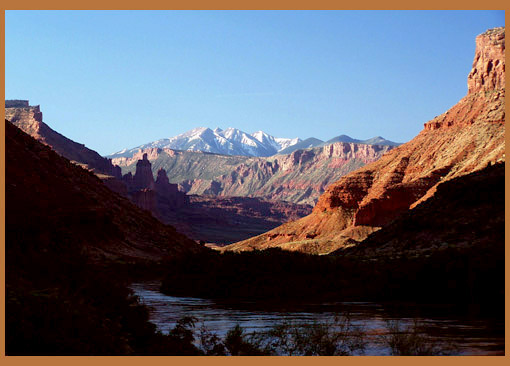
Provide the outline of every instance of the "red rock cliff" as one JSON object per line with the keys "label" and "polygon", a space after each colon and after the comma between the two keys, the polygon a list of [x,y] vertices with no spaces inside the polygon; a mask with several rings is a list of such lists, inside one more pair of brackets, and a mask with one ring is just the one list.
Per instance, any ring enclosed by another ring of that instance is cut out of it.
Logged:
{"label": "red rock cliff", "polygon": [[390,151],[380,159],[349,174],[330,186],[320,198],[311,215],[279,227],[265,234],[228,246],[228,250],[246,250],[278,246],[285,249],[305,251],[315,253],[326,253],[345,245],[351,245],[363,239],[370,233],[391,221],[404,212],[433,195],[438,183],[479,170],[491,163],[504,160],[505,141],[504,112],[505,88],[504,28],[496,28],[477,37],[477,46],[473,68],[468,77],[469,94],[447,112],[425,124],[424,130],[411,141]]}
{"label": "red rock cliff", "polygon": [[49,146],[55,151],[62,156],[97,173],[101,173],[115,177],[120,178],[121,172],[119,167],[112,165],[111,160],[106,158],[101,157],[98,153],[88,148],[84,145],[71,140],[62,135],[50,128],[47,124],[43,122],[43,116],[39,106],[29,106],[29,102],[20,100],[11,101],[7,100],[5,103],[5,118],[16,126],[42,143]]}
{"label": "red rock cliff", "polygon": [[476,50],[472,69],[468,76],[468,94],[456,105],[448,111],[424,125],[425,130],[431,130],[456,126],[468,126],[478,121],[493,122],[503,122],[505,117],[504,101],[505,91],[505,35],[504,28],[494,28],[476,37]]}
{"label": "red rock cliff", "polygon": [[491,91],[505,89],[505,36],[504,27],[489,30],[476,38],[476,51],[472,69],[468,77],[468,95],[482,91]]}

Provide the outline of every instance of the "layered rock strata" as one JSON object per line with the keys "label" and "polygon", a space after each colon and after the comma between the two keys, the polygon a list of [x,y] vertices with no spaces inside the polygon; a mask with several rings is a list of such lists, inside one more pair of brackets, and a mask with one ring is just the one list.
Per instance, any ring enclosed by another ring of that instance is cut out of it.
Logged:
{"label": "layered rock strata", "polygon": [[449,180],[439,185],[435,194],[430,198],[412,210],[406,212],[388,225],[371,235],[359,245],[344,249],[340,249],[331,254],[369,259],[409,257],[418,257],[430,254],[437,251],[452,249],[464,250],[476,247],[481,248],[493,247],[503,249],[505,238],[505,203],[503,199],[505,187],[505,168],[504,163],[497,163],[478,171]]}
{"label": "layered rock strata", "polygon": [[251,158],[235,156],[228,156],[197,152],[180,151],[153,148],[141,151],[130,158],[113,159],[113,162],[122,166],[124,172],[134,172],[138,160],[145,155],[154,163],[153,169],[165,168],[171,182],[179,184],[180,189],[190,194],[201,195],[213,195],[223,197],[257,197],[265,200],[286,201],[301,204],[314,204],[321,193],[325,191],[326,187],[344,175],[366,164],[377,160],[385,153],[394,147],[388,146],[338,142],[322,147],[295,151],[286,155],[278,155],[267,158]]}
{"label": "layered rock strata", "polygon": [[411,141],[394,149],[375,162],[367,165],[349,174],[330,186],[320,198],[311,215],[284,225],[262,235],[228,246],[227,250],[247,250],[277,247],[314,253],[327,253],[342,247],[354,245],[382,226],[389,223],[403,213],[434,195],[438,185],[453,178],[468,174],[505,159],[505,87],[504,28],[496,28],[477,37],[477,45],[473,68],[468,77],[468,94],[447,112],[426,123],[423,131]]}

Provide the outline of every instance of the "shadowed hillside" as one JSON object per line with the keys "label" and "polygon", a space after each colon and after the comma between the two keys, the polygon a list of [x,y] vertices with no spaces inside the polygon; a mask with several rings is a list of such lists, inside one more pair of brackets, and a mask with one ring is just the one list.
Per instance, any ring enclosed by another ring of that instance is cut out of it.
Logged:
{"label": "shadowed hillside", "polygon": [[[193,346],[176,338],[157,333],[154,325],[148,322],[148,313],[126,287],[127,275],[134,266],[153,265],[169,257],[173,258],[206,250],[175,231],[172,227],[163,225],[150,214],[109,190],[94,174],[70,162],[6,121],[6,351],[8,355],[192,354]],[[124,269],[119,273],[114,269],[120,266]]]}
{"label": "shadowed hillside", "polygon": [[6,200],[8,249],[30,242],[43,246],[58,242],[65,242],[81,248],[97,259],[102,258],[144,260],[160,260],[169,255],[178,255],[184,252],[202,250],[194,242],[177,233],[174,228],[162,224],[146,211],[137,207],[126,199],[110,191],[94,174],[71,163],[6,121]]}

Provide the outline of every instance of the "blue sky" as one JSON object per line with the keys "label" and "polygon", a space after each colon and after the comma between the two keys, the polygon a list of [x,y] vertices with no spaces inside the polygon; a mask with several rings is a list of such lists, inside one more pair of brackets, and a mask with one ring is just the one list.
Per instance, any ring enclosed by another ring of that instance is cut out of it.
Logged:
{"label": "blue sky", "polygon": [[504,11],[5,11],[6,99],[29,99],[31,104],[40,104],[45,122],[60,133],[105,155],[125,148],[176,135],[195,127],[235,127],[249,133],[261,130],[278,137],[315,137],[325,140],[343,133],[362,140],[378,135],[403,143],[413,138],[428,120],[444,112],[467,93],[467,76],[471,68],[475,47],[475,37],[487,29],[504,25]]}

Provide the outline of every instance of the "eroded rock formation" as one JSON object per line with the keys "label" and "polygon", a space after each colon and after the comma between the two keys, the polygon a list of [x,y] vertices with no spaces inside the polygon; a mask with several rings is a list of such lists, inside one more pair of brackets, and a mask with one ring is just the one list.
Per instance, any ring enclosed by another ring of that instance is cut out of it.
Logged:
{"label": "eroded rock formation", "polygon": [[236,156],[228,156],[198,152],[178,151],[167,149],[146,149],[135,154],[133,158],[118,158],[113,161],[122,166],[124,171],[133,172],[139,159],[146,155],[149,160],[158,161],[157,169],[163,167],[167,170],[170,181],[178,184],[181,189],[189,194],[204,195],[214,195],[222,197],[258,197],[265,200],[286,201],[301,204],[313,204],[328,185],[334,182],[344,175],[366,164],[377,160],[394,146],[390,146],[338,142],[322,147],[295,151],[286,155],[277,155],[266,158],[251,158]]}
{"label": "eroded rock formation", "polygon": [[158,170],[156,180],[154,184],[154,188],[157,193],[168,201],[171,206],[176,207],[182,207],[186,205],[189,201],[188,197],[182,192],[178,188],[177,184],[170,184],[166,171],[162,168]]}
{"label": "eroded rock formation", "polygon": [[134,176],[130,172],[122,177],[122,182],[126,185],[128,195],[135,204],[142,208],[152,212],[155,217],[162,218],[160,206],[164,206],[163,210],[173,210],[181,208],[185,206],[189,203],[189,199],[184,192],[180,192],[176,184],[171,184],[164,169],[159,169],[156,181],[154,181],[152,170],[152,165],[148,159],[147,154],[143,154],[141,159],[136,162],[136,170]]}
{"label": "eroded rock formation", "polygon": [[408,210],[432,196],[442,182],[479,170],[493,163],[504,161],[505,153],[505,115],[504,110],[505,87],[504,28],[496,28],[477,37],[477,46],[473,68],[468,77],[468,94],[447,112],[425,124],[423,131],[411,141],[394,149],[375,162],[367,165],[349,174],[330,186],[320,198],[311,215],[294,222],[286,224],[267,233],[229,246],[227,250],[242,250],[261,249],[278,246],[290,250],[299,250],[316,253],[327,253],[338,248],[355,244]]}
{"label": "eroded rock formation", "polygon": [[149,189],[154,190],[154,180],[151,167],[151,163],[148,161],[146,153],[144,154],[141,160],[138,161],[136,165],[136,171],[134,177],[133,175],[132,189],[137,190],[145,189]]}
{"label": "eroded rock formation", "polygon": [[177,184],[170,183],[165,169],[161,168],[157,171],[156,182],[153,178],[151,162],[147,158],[147,154],[143,154],[137,162],[134,177],[130,172],[124,175],[122,179],[128,190],[128,197],[138,206],[151,212],[155,217],[168,224],[175,226],[179,231],[196,240],[223,245],[269,230],[284,222],[302,217],[311,211],[311,206],[301,205],[285,202],[270,202],[255,198],[237,197],[226,197],[187,195],[179,190]]}

